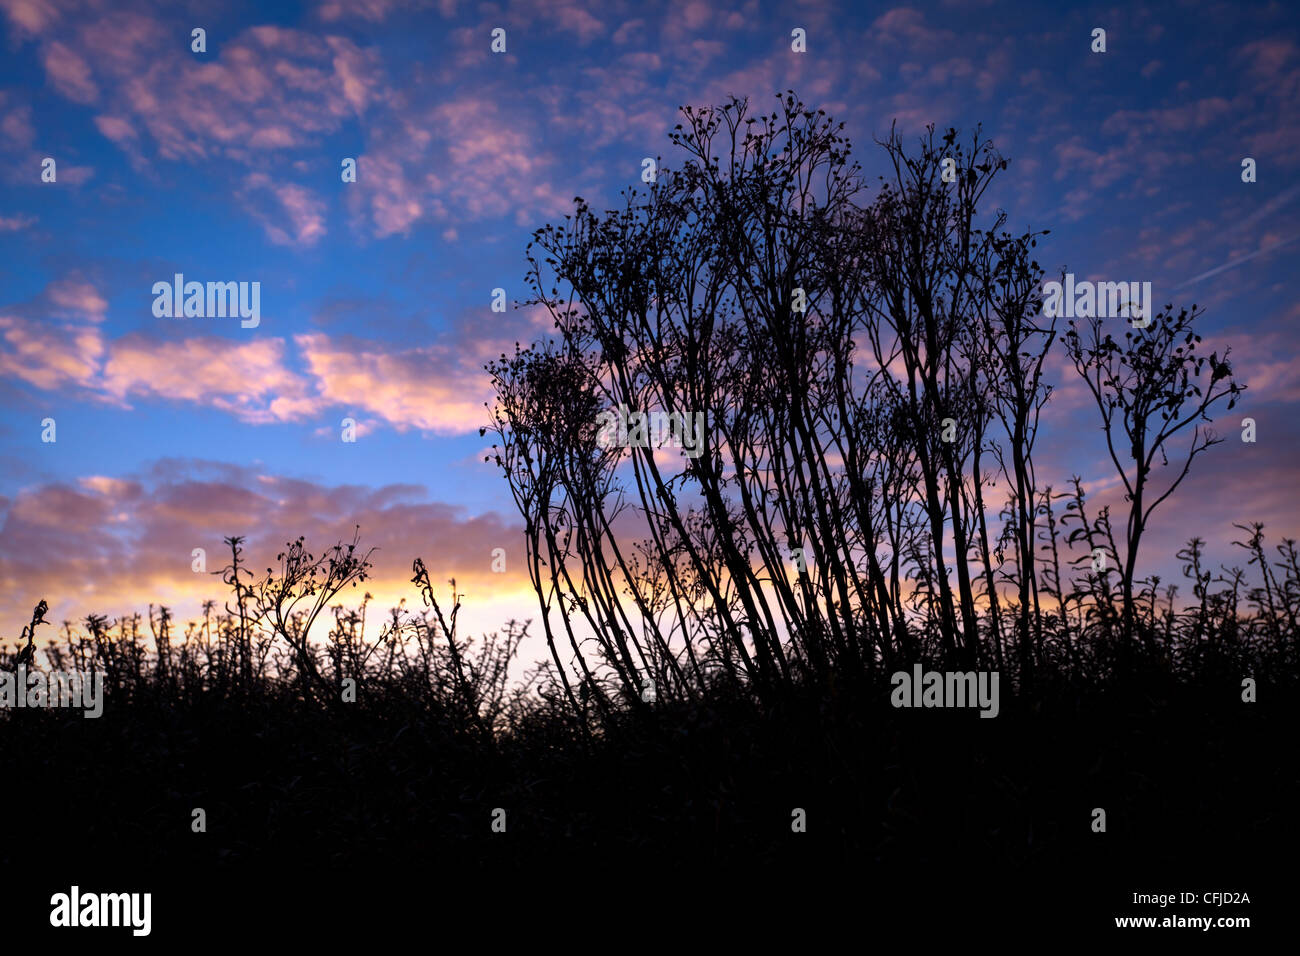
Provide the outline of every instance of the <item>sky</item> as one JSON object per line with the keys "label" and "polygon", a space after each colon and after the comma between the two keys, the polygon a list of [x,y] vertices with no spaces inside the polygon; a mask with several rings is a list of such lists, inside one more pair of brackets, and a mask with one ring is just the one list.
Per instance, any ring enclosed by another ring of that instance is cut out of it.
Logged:
{"label": "sky", "polygon": [[[218,578],[194,570],[193,549],[205,549],[208,573],[223,566],[223,537],[243,534],[251,566],[261,568],[299,534],[317,551],[361,528],[362,545],[378,547],[370,589],[379,608],[419,597],[409,582],[412,558],[422,556],[435,582],[456,578],[473,634],[537,613],[524,575],[521,526],[500,473],[483,460],[490,385],[483,363],[547,332],[550,320],[525,300],[525,249],[532,230],[562,219],[577,195],[604,210],[639,181],[644,156],[677,163],[667,136],[682,105],[719,105],[734,93],[764,112],[787,87],[843,122],[867,174],[883,171],[873,138],[979,124],[1010,163],[986,198],[1017,230],[1050,229],[1039,258],[1049,274],[1153,283],[1155,301],[1204,307],[1205,352],[1231,345],[1234,373],[1250,390],[1216,425],[1227,441],[1205,454],[1180,492],[1154,515],[1143,568],[1177,579],[1176,549],[1193,532],[1208,538],[1212,563],[1244,564],[1233,522],[1265,521],[1271,541],[1300,534],[1294,495],[1300,380],[1294,359],[1300,308],[1294,289],[1300,222],[1300,12],[1287,3],[1060,4],[979,2],[930,4],[547,2],[128,3],[0,0],[0,634],[11,643],[41,598],[57,623],[97,612],[113,618],[163,602],[184,622],[205,598],[224,598]],[[1098,501],[1120,502],[1095,413],[1058,350],[1051,375],[1058,387],[1037,452],[1040,477],[1061,487],[1077,472]],[[155,282],[259,282],[259,319],[155,315]],[[1256,419],[1257,442],[1240,441],[1241,418]],[[492,311],[495,288],[504,289],[512,308]],[[1255,159],[1256,182],[1242,182],[1244,158]],[[805,30],[806,53],[792,50],[792,30]],[[495,548],[506,550],[506,572],[492,571]],[[1093,52],[1093,30],[1105,29],[1106,52]],[[493,30],[505,30],[505,53],[493,53]],[[356,422],[355,441],[342,441],[344,419]]]}

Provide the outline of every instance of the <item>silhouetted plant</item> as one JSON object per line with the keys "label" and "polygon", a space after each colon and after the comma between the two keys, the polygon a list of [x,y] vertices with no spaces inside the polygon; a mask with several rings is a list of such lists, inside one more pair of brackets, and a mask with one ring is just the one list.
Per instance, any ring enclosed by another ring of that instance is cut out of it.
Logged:
{"label": "silhouetted plant", "polygon": [[[1139,547],[1153,512],[1185,479],[1193,459],[1218,440],[1204,426],[1213,405],[1240,392],[1225,358],[1196,356],[1195,311],[1161,315],[1121,348],[1095,320],[1086,341],[1071,322],[1063,347],[1093,392],[1130,505],[1122,542],[1116,542],[1107,508],[1089,517],[1078,477],[1062,514],[1051,511],[1033,458],[1042,412],[1053,395],[1046,362],[1058,336],[1054,318],[1044,315],[1043,272],[1033,252],[1044,232],[1008,233],[1005,212],[981,218],[980,200],[1008,163],[977,130],[969,140],[930,129],[913,151],[894,130],[882,144],[887,172],[872,200],[838,125],[786,93],[770,116],[752,116],[744,99],[707,109],[686,108],[670,138],[686,157],[681,169],[660,168],[648,191],[627,190],[622,208],[597,215],[583,199],[565,223],[537,229],[527,251],[532,298],[554,317],[556,336],[491,363],[493,452],[524,519],[529,569],[554,666],[574,713],[604,712],[607,680],[635,700],[639,673],[655,674],[669,698],[699,696],[713,670],[769,703],[803,681],[862,680],[920,659],[997,668],[1026,688],[1040,669],[1128,668],[1127,649],[1138,635],[1151,655],[1182,633],[1175,595],[1138,576]],[[623,448],[597,442],[597,415],[623,407],[645,413],[703,413],[709,423],[691,456],[674,458],[646,443]],[[1168,487],[1151,488],[1155,465],[1190,428],[1191,445]],[[992,467],[1006,492],[1001,529],[990,529]]]}
{"label": "silhouetted plant", "polygon": [[[1123,634],[1126,646],[1137,630],[1134,584],[1139,547],[1152,513],[1184,481],[1196,456],[1222,441],[1208,428],[1210,407],[1226,398],[1229,411],[1244,388],[1234,382],[1227,356],[1213,353],[1207,358],[1194,352],[1201,339],[1192,325],[1200,313],[1182,308],[1176,316],[1167,308],[1149,320],[1144,330],[1127,329],[1121,346],[1097,317],[1088,321],[1085,335],[1072,322],[1064,338],[1071,360],[1088,387],[1101,415],[1108,453],[1125,488],[1129,506],[1121,580]],[[1167,468],[1172,439],[1191,426],[1192,434],[1181,465],[1163,491],[1150,488],[1157,455]],[[1141,635],[1149,650],[1155,651],[1154,636],[1147,628]],[[1208,364],[1209,378],[1202,391],[1201,374]]]}

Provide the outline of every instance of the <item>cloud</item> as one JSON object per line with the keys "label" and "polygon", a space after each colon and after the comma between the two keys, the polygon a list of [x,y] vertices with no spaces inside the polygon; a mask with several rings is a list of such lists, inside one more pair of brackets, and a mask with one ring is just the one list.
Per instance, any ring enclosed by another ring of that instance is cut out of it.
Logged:
{"label": "cloud", "polygon": [[109,304],[89,280],[74,274],[50,283],[35,299],[0,310],[0,375],[47,392],[81,392],[83,397],[124,406],[133,398],[191,402],[222,410],[243,421],[258,424],[298,420],[316,413],[320,405],[308,380],[290,370],[284,362],[284,339],[260,338],[244,341],[202,335],[171,341],[138,332],[110,339],[103,332]]}
{"label": "cloud", "polygon": [[48,81],[58,93],[79,104],[100,103],[107,108],[98,123],[101,133],[136,158],[144,154],[143,134],[148,136],[154,153],[162,159],[195,161],[220,156],[248,163],[264,151],[314,146],[349,118],[363,113],[384,94],[385,81],[377,50],[364,50],[344,36],[322,36],[278,26],[254,25],[220,43],[208,57],[192,54],[187,42],[178,42],[174,26],[145,12],[111,10],[94,5],[78,12],[76,26],[53,33],[55,16],[27,8],[22,0],[9,0],[6,6],[11,21],[23,24],[23,35],[36,39]]}
{"label": "cloud", "polygon": [[604,24],[590,13],[577,4],[563,3],[558,5],[552,5],[547,13],[554,18],[555,24],[561,29],[575,35],[582,46],[588,43],[607,32]]}
{"label": "cloud", "polygon": [[[1215,335],[1209,348],[1222,350],[1221,342],[1231,346],[1230,361],[1237,381],[1246,385],[1249,389],[1238,404],[1241,409],[1254,409],[1266,404],[1284,407],[1300,401],[1300,370],[1293,361],[1294,336],[1290,329],[1300,318],[1300,305],[1294,305],[1284,313],[1252,327],[1234,327]],[[1239,414],[1251,414],[1248,410]]]}
{"label": "cloud", "polygon": [[116,144],[125,148],[128,143],[138,139],[138,134],[130,122],[120,117],[104,116],[96,116],[94,121],[101,134]]}
{"label": "cloud", "polygon": [[13,102],[10,91],[0,90],[0,148],[10,152],[31,149],[35,139],[35,134],[31,119],[33,113],[29,104]]}
{"label": "cloud", "polygon": [[105,350],[104,340],[97,327],[40,325],[19,316],[0,312],[0,377],[17,379],[48,392],[62,391],[70,387],[91,388],[96,378],[100,360]]}
{"label": "cloud", "polygon": [[333,340],[317,332],[294,337],[303,354],[308,368],[318,382],[322,398],[330,404],[370,412],[401,431],[413,428],[440,434],[460,434],[476,430],[488,417],[483,404],[490,395],[489,383],[483,369],[453,346],[442,345],[394,351],[378,344],[346,339]]}
{"label": "cloud", "polygon": [[[253,216],[261,223],[269,239],[275,244],[310,247],[320,240],[326,233],[324,202],[303,186],[290,183],[275,183],[265,173],[255,173],[248,176],[240,193],[240,199]],[[288,230],[275,222],[270,209],[271,202],[278,205],[280,213],[288,218]]]}
{"label": "cloud", "polygon": [[57,182],[74,186],[82,186],[94,176],[94,168],[87,166],[59,166],[57,170]]}
{"label": "cloud", "polygon": [[39,35],[49,30],[59,15],[53,4],[42,0],[0,0],[0,10],[3,10],[18,34],[29,37]]}
{"label": "cloud", "polygon": [[369,199],[375,237],[380,238],[395,234],[407,234],[411,228],[425,213],[425,201],[420,185],[408,178],[401,164],[392,157],[372,154],[358,157],[358,188],[348,195],[355,205],[364,198]]}
{"label": "cloud", "polygon": [[1255,226],[1292,202],[1300,195],[1300,182],[1291,186],[1269,199],[1257,210],[1250,215],[1236,220],[1228,227],[1228,231],[1234,232],[1250,228]]}
{"label": "cloud", "polygon": [[[339,540],[350,541],[359,524],[362,548],[375,547],[373,576],[356,593],[340,596],[349,603],[359,602],[363,588],[375,595],[380,607],[394,606],[403,597],[418,608],[417,592],[409,582],[412,559],[422,557],[441,598],[444,581],[454,576],[474,618],[489,627],[504,622],[503,602],[524,613],[529,606],[520,532],[513,521],[493,512],[479,514],[429,499],[424,487],[391,483],[376,488],[315,482],[267,473],[257,467],[218,462],[166,459],[146,464],[139,472],[113,476],[91,473],[71,482],[45,482],[22,490],[10,500],[0,499],[0,620],[22,621],[39,599],[49,600],[52,621],[77,620],[91,611],[112,616],[145,610],[150,603],[166,602],[180,615],[198,615],[201,600],[224,597],[225,589],[215,573],[231,559],[224,537],[241,535],[247,566],[261,573],[289,541],[305,534],[309,548],[317,555]],[[492,548],[506,550],[506,573],[491,571]],[[206,551],[206,574],[192,570],[194,548]]]}
{"label": "cloud", "polygon": [[77,103],[88,104],[98,99],[99,91],[92,79],[90,67],[83,58],[63,43],[56,41],[46,45],[43,56],[43,63],[47,76],[52,84],[59,93]]}
{"label": "cloud", "polygon": [[320,399],[310,394],[308,381],[284,366],[285,341],[277,338],[260,338],[245,342],[211,336],[197,336],[175,341],[162,341],[136,332],[113,342],[98,386],[108,395],[122,402],[134,397],[191,402],[230,413],[242,421],[257,424],[300,420],[319,411]]}
{"label": "cloud", "polygon": [[18,380],[45,391],[62,391],[69,388],[91,388],[96,380],[100,362],[106,350],[105,339],[98,325],[104,319],[107,303],[92,284],[77,273],[49,284],[34,300],[0,309],[0,376]]}
{"label": "cloud", "polygon": [[550,316],[540,305],[499,316],[493,336],[482,335],[477,311],[460,317],[439,342],[416,348],[319,332],[296,335],[291,344],[282,337],[227,337],[194,333],[205,320],[170,319],[158,332],[137,331],[109,339],[102,329],[110,305],[91,282],[75,272],[50,284],[31,301],[0,309],[0,374],[47,392],[79,390],[83,397],[126,407],[136,400],[189,403],[222,411],[247,424],[301,423],[336,407],[356,417],[366,411],[365,431],[383,423],[402,432],[412,428],[443,435],[474,433],[484,422],[492,388],[483,366],[518,339],[529,340],[550,325]]}
{"label": "cloud", "polygon": [[103,321],[109,304],[98,291],[94,285],[79,275],[73,274],[49,284],[43,294],[55,312],[62,315],[80,318],[94,322]]}
{"label": "cloud", "polygon": [[1223,97],[1217,96],[1202,99],[1178,106],[1145,110],[1121,110],[1110,115],[1102,124],[1102,131],[1110,135],[1119,134],[1149,140],[1157,136],[1181,135],[1221,125],[1226,118],[1239,114],[1240,103],[1236,104]]}
{"label": "cloud", "polygon": [[872,26],[871,32],[882,44],[892,46],[898,45],[912,53],[947,51],[957,48],[956,35],[950,30],[933,29],[926,25],[924,12],[909,8],[896,8],[886,12],[877,18]]}
{"label": "cloud", "polygon": [[1300,58],[1300,51],[1294,41],[1280,36],[1272,36],[1244,44],[1236,53],[1237,57],[1252,75],[1274,87],[1279,80],[1294,78],[1294,69]]}
{"label": "cloud", "polygon": [[367,206],[376,237],[407,233],[426,217],[448,224],[513,215],[516,224],[528,224],[548,215],[557,216],[569,211],[572,192],[556,186],[556,173],[564,167],[541,145],[545,140],[538,122],[497,104],[503,99],[477,94],[421,107],[396,104],[393,115],[376,129],[358,165],[358,180],[347,196],[355,213]]}
{"label": "cloud", "polygon": [[352,18],[374,23],[382,22],[396,9],[409,9],[423,5],[399,0],[348,0],[344,3],[339,0],[327,0],[317,8],[318,15],[326,22],[334,22]]}

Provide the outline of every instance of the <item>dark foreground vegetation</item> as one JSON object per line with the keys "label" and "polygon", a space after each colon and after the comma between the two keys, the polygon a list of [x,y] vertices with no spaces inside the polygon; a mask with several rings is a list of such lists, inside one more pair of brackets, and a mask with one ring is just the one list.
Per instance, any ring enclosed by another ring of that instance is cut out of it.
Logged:
{"label": "dark foreground vegetation", "polygon": [[[237,537],[222,578],[231,596],[182,628],[163,609],[113,625],[99,617],[62,630],[34,665],[106,672],[105,716],[35,709],[0,712],[0,748],[11,826],[0,846],[5,872],[48,870],[65,889],[70,868],[170,888],[237,879],[287,909],[348,872],[331,929],[359,924],[358,909],[406,894],[504,894],[507,909],[548,893],[570,893],[571,918],[612,907],[654,875],[656,892],[700,904],[746,895],[743,922],[807,921],[811,887],[848,894],[877,921],[978,914],[990,932],[1047,920],[1066,935],[1105,927],[1135,892],[1249,891],[1259,913],[1283,891],[1271,874],[1294,858],[1300,565],[1294,539],[1270,547],[1259,525],[1239,525],[1244,568],[1212,566],[1199,535],[1179,554],[1189,593],[1142,573],[1142,538],[1198,457],[1219,442],[1209,415],[1242,395],[1225,353],[1198,354],[1197,310],[1163,308],[1148,325],[1044,317],[1037,233],[1007,234],[1002,213],[981,225],[976,204],[1006,163],[985,140],[929,135],[912,154],[898,136],[882,144],[888,173],[871,202],[836,126],[788,96],[770,117],[749,118],[744,104],[687,113],[674,138],[689,160],[603,219],[580,203],[576,218],[536,234],[533,286],[556,320],[556,337],[493,363],[495,457],[520,509],[540,616],[474,642],[458,633],[456,592],[443,602],[419,558],[412,581],[424,610],[394,609],[379,625],[343,602],[370,567],[357,539],[315,556],[300,538],[262,576],[251,573]],[[1123,516],[1090,504],[1077,477],[1048,484],[1034,458],[1052,348],[1063,349],[1095,401],[1102,444],[1126,493]],[[1000,672],[1000,713],[892,708],[889,675],[914,666]],[[698,449],[674,471],[654,447],[611,446],[596,434],[598,413],[619,406],[671,415],[708,414]],[[519,684],[507,672],[529,627],[551,654]],[[192,832],[193,809],[206,811],[207,832]],[[633,904],[628,929],[647,919]]]}
{"label": "dark foreground vegetation", "polygon": [[[311,668],[242,633],[240,614],[219,613],[178,636],[156,610],[151,617],[157,653],[145,646],[145,622],[127,621],[111,632],[95,618],[49,646],[50,663],[106,671],[105,715],[88,720],[77,710],[0,711],[0,751],[12,827],[0,845],[0,867],[25,875],[17,897],[45,914],[50,892],[81,884],[151,889],[161,902],[160,926],[203,919],[215,900],[274,899],[310,907],[323,886],[420,904],[425,892],[481,904],[518,885],[517,908],[559,895],[594,893],[608,879],[629,891],[667,886],[724,897],[783,886],[792,907],[817,907],[838,893],[869,902],[881,919],[924,918],[935,906],[1015,928],[1053,924],[1100,931],[1137,890],[1192,885],[1250,891],[1257,917],[1276,910],[1282,873],[1299,847],[1294,814],[1300,787],[1289,733],[1300,715],[1285,646],[1269,642],[1267,614],[1221,622],[1196,651],[1169,646],[1176,669],[1152,665],[1095,684],[1045,672],[1030,691],[1003,694],[998,718],[981,720],[974,711],[893,709],[885,681],[797,682],[763,704],[720,683],[698,701],[611,702],[608,717],[583,722],[535,676],[531,688],[509,688],[500,671],[523,630],[514,626],[477,646],[456,638],[453,618],[426,612],[367,648],[354,639],[358,615],[339,612],[327,648],[306,645]],[[1256,703],[1242,702],[1241,674],[1260,674]],[[1094,807],[1107,810],[1107,833],[1091,832]],[[358,679],[355,703],[342,700],[344,674]],[[807,833],[792,833],[793,808],[807,811]],[[226,929],[271,917],[241,910]],[[191,832],[191,812],[206,810],[207,833]],[[354,915],[330,930],[351,932],[369,924]],[[506,833],[490,829],[497,807],[507,810]]]}

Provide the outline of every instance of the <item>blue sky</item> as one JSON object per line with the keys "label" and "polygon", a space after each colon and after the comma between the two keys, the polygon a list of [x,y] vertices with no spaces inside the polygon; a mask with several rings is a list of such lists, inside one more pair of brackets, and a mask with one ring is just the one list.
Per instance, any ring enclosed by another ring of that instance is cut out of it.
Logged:
{"label": "blue sky", "polygon": [[[1052,229],[1040,258],[1049,273],[1153,282],[1156,301],[1204,305],[1207,345],[1232,344],[1235,371],[1251,388],[1234,416],[1257,418],[1259,442],[1216,447],[1152,529],[1147,555],[1169,578],[1191,512],[1224,563],[1233,560],[1232,521],[1265,520],[1274,534],[1300,534],[1292,498],[1300,377],[1293,364],[1300,311],[1292,285],[1300,234],[1300,44],[1296,8],[1285,4],[1177,3],[1133,6],[977,3],[904,6],[812,3],[442,3],[162,4],[0,0],[0,456],[0,633],[16,632],[29,607],[44,596],[56,621],[97,610],[117,615],[162,599],[186,613],[216,581],[190,572],[192,547],[218,552],[222,535],[244,534],[259,557],[301,533],[323,546],[360,523],[365,541],[382,547],[373,590],[380,601],[407,594],[410,560],[420,553],[436,577],[456,576],[471,592],[469,620],[486,627],[530,608],[517,560],[505,576],[489,571],[492,547],[522,556],[507,488],[482,458],[488,359],[546,331],[538,310],[490,311],[493,288],[521,299],[530,231],[562,217],[577,194],[603,209],[638,178],[645,155],[675,163],[667,136],[681,104],[719,104],[734,92],[766,110],[786,87],[842,120],[867,173],[880,170],[874,136],[980,123],[1012,165],[987,199],[1010,212],[1012,228]],[[1040,471],[1060,486],[1079,472],[1101,501],[1118,501],[1085,398],[1058,362],[1058,393],[1040,449]],[[253,330],[230,318],[156,319],[151,288],[179,271],[191,280],[261,282],[261,324]],[[339,440],[345,416],[361,423],[356,444]],[[343,158],[358,160],[358,182],[341,182]],[[1241,182],[1242,158],[1257,160],[1258,182]],[[807,53],[791,51],[793,28],[807,30]],[[43,158],[56,159],[57,182],[41,182]],[[44,418],[56,419],[57,442],[40,441]],[[506,54],[489,51],[496,27],[506,30]],[[1090,51],[1096,27],[1106,29],[1107,52]],[[191,50],[193,28],[206,29],[206,52]]]}

